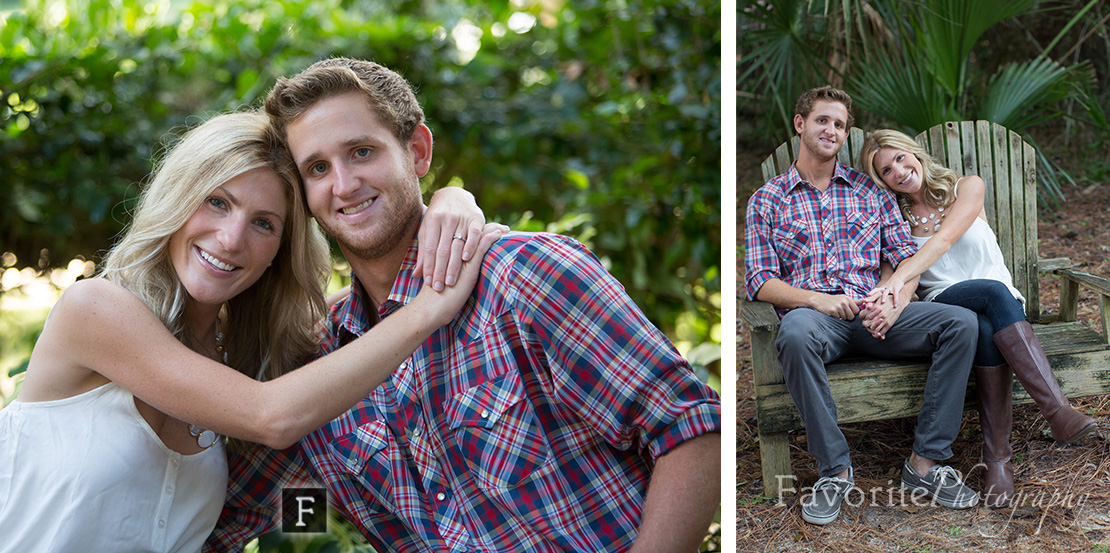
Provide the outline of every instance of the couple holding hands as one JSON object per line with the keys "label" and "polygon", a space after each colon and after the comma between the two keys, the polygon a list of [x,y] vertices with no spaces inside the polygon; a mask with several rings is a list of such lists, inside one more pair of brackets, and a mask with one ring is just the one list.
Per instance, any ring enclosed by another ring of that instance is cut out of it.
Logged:
{"label": "couple holding hands", "polygon": [[[977,176],[958,176],[935,161],[913,139],[895,130],[871,131],[861,149],[858,168],[845,167],[836,160],[852,122],[850,95],[828,86],[806,91],[796,104],[794,125],[801,142],[798,158],[788,171],[765,184],[752,197],[747,206],[745,257],[747,297],[772,303],[783,318],[776,344],[785,382],[805,424],[809,450],[816,459],[820,477],[802,504],[803,519],[816,525],[834,522],[854,481],[848,444],[837,425],[836,409],[826,376],[826,365],[850,354],[892,359],[931,358],[913,449],[902,467],[902,485],[949,508],[966,508],[979,504],[979,494],[965,485],[956,470],[938,463],[953,456],[951,445],[959,432],[968,377],[974,369],[983,434],[984,500],[989,507],[1005,507],[1014,496],[1011,437],[1012,424],[1012,379],[1015,374],[1049,422],[1055,440],[1068,444],[1095,429],[1096,421],[1072,408],[1061,392],[1048,361],[1025,316],[1023,296],[1016,290],[984,211],[984,182]],[[915,292],[924,301],[910,302]]]}

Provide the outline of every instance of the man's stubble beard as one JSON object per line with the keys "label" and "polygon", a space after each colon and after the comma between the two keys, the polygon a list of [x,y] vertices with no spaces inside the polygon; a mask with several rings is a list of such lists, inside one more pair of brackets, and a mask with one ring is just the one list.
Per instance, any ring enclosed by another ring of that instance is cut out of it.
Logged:
{"label": "man's stubble beard", "polygon": [[819,136],[811,136],[803,140],[804,144],[803,145],[818,162],[828,162],[837,157],[844,145],[842,142],[831,155],[825,156],[820,151],[821,144]]}
{"label": "man's stubble beard", "polygon": [[[406,249],[419,226],[423,213],[422,205],[418,185],[414,194],[408,198],[404,205],[387,213],[381,223],[381,232],[362,240],[355,240],[334,228],[321,223],[322,228],[326,234],[335,238],[343,248],[348,256],[352,255],[363,260],[377,260],[395,251],[399,244],[405,244]],[[355,232],[356,237],[366,231]]]}

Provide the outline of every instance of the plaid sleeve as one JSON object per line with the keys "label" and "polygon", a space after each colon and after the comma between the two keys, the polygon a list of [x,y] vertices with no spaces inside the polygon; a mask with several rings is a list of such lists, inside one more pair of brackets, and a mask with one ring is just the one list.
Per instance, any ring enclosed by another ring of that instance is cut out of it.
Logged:
{"label": "plaid sleeve", "polygon": [[749,300],[755,300],[755,296],[766,281],[775,278],[781,278],[779,260],[772,241],[772,224],[770,220],[768,207],[771,201],[765,186],[755,192],[748,202],[745,219],[745,245],[744,250],[746,291]]}
{"label": "plaid sleeve", "polygon": [[916,253],[918,247],[912,240],[909,226],[904,220],[893,194],[885,190],[877,192],[880,196],[881,238],[882,243],[881,256],[896,269],[899,263]]}
{"label": "plaid sleeve", "polygon": [[517,253],[514,270],[517,280],[519,312],[543,345],[559,400],[573,410],[615,447],[625,449],[635,446],[645,449],[653,461],[681,442],[702,434],[720,431],[721,408],[719,395],[695,376],[688,364],[627,295],[623,287],[602,266],[597,258],[578,242],[560,235],[537,235]]}
{"label": "plaid sleeve", "polygon": [[262,446],[254,447],[244,452],[228,452],[229,484],[224,506],[216,526],[201,551],[208,553],[242,551],[249,540],[276,528],[279,522],[282,487],[320,487],[310,478],[298,444],[284,450],[276,450]]}

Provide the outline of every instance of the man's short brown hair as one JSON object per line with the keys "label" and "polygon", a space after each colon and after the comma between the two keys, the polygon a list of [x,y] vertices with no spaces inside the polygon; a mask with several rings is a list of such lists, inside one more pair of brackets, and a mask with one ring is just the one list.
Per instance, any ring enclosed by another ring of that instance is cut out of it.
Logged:
{"label": "man's short brown hair", "polygon": [[847,93],[839,89],[827,85],[825,86],[811,89],[802,94],[796,103],[795,114],[802,116],[805,120],[812,110],[814,105],[817,101],[841,102],[845,106],[848,116],[846,125],[849,129],[854,122],[854,118],[852,114],[852,99]]}
{"label": "man's short brown hair", "polygon": [[368,104],[379,119],[402,143],[406,143],[412,138],[415,128],[424,122],[424,114],[410,84],[399,74],[375,62],[345,58],[333,58],[316,62],[292,78],[280,78],[266,98],[265,110],[277,132],[285,139],[287,124],[301,115],[321,100],[351,92],[360,92],[366,95]]}

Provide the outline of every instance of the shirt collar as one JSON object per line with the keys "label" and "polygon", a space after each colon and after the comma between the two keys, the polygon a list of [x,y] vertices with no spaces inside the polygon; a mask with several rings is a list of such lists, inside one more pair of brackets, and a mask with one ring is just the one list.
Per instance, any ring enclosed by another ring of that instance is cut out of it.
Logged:
{"label": "shirt collar", "polygon": [[[784,186],[784,193],[791,193],[800,183],[805,182],[801,177],[796,168],[797,160],[795,160],[787,171]],[[835,160],[834,171],[832,178],[830,180],[830,184],[839,181],[851,187],[854,187],[853,180],[849,176],[846,168],[837,160]]]}
{"label": "shirt collar", "polygon": [[354,273],[351,274],[351,294],[336,308],[340,327],[355,335],[360,335],[370,326],[369,321],[383,318],[408,303],[418,294],[423,283],[423,278],[413,277],[418,249],[418,240],[414,237],[407,251],[386,301],[378,307],[376,317],[371,314],[365,290]]}
{"label": "shirt collar", "polygon": [[405,305],[418,294],[423,283],[423,278],[417,278],[412,275],[416,264],[418,249],[418,239],[414,236],[405,257],[402,262],[390,293],[385,303],[386,307],[392,303],[401,304],[397,307]]}

